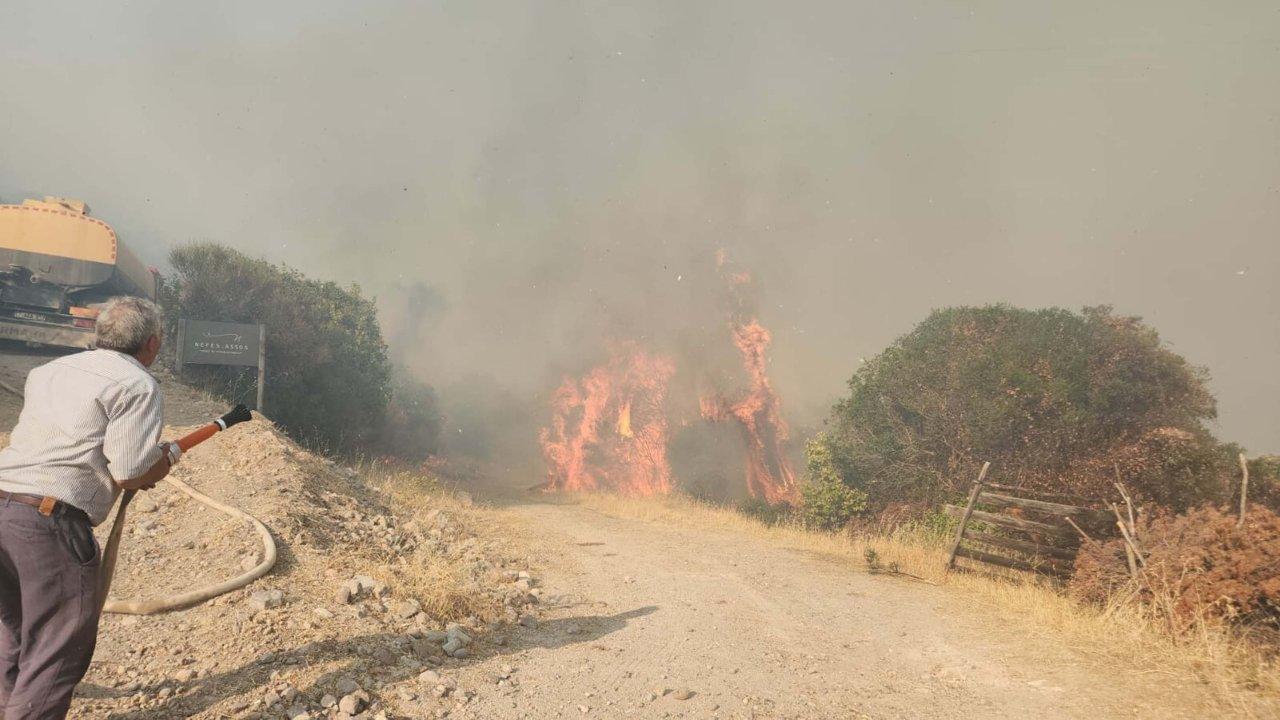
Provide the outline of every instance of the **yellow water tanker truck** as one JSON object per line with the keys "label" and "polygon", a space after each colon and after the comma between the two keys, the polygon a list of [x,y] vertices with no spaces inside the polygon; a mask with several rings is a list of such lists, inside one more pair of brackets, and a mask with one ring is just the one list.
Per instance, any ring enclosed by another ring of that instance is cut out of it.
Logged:
{"label": "yellow water tanker truck", "polygon": [[20,204],[0,204],[0,339],[77,348],[92,347],[97,305],[114,295],[133,295],[155,300],[158,276],[123,246],[111,226],[89,215],[87,206],[81,201],[46,196],[43,200],[26,200]]}

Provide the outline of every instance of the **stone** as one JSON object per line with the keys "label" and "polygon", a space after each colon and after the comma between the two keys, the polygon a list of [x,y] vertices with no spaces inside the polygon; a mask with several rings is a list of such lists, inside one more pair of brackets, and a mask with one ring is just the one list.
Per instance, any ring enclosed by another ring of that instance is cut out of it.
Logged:
{"label": "stone", "polygon": [[345,676],[338,679],[336,683],[336,691],[343,696],[359,691],[360,687],[352,677]]}
{"label": "stone", "polygon": [[442,643],[449,639],[448,633],[438,630],[428,630],[424,635],[424,639],[432,643]]}
{"label": "stone", "polygon": [[460,639],[456,637],[450,636],[447,641],[443,644],[442,649],[447,655],[454,656],[458,652],[463,649],[464,645]]}
{"label": "stone", "polygon": [[298,704],[292,706],[286,711],[287,717],[291,720],[310,720],[310,714],[305,706]]}
{"label": "stone", "polygon": [[442,679],[439,673],[433,670],[427,670],[418,675],[418,682],[427,685],[433,685],[440,684]]}
{"label": "stone", "polygon": [[368,696],[362,691],[358,691],[354,693],[346,695],[338,702],[339,711],[352,715],[356,715],[363,711],[367,703]]}
{"label": "stone", "polygon": [[271,590],[263,590],[252,593],[249,597],[248,602],[251,609],[255,612],[259,612],[278,607],[284,604],[284,596],[283,592],[277,589]]}
{"label": "stone", "polygon": [[688,688],[679,688],[672,695],[675,699],[683,701],[691,699],[696,693]]}
{"label": "stone", "polygon": [[193,681],[199,674],[193,669],[188,668],[177,671],[173,676],[174,681],[183,683]]}
{"label": "stone", "polygon": [[335,595],[335,599],[338,604],[346,605],[351,603],[354,597],[350,587],[348,584],[343,584],[337,591]]}
{"label": "stone", "polygon": [[458,640],[465,646],[471,644],[472,640],[471,636],[465,632],[461,626],[456,624],[450,624],[447,629],[447,636]]}
{"label": "stone", "polygon": [[396,604],[394,609],[395,615],[400,618],[406,620],[411,619],[420,613],[421,607],[418,601],[412,599]]}
{"label": "stone", "polygon": [[328,709],[334,707],[338,701],[334,695],[330,694],[325,694],[320,701],[321,708]]}

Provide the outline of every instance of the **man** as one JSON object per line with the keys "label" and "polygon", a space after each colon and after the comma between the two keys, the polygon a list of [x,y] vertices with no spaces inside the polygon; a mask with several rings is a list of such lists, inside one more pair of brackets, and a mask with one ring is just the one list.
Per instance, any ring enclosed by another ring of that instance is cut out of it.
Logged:
{"label": "man", "polygon": [[32,370],[26,380],[24,405],[8,447],[0,452],[0,720],[39,720],[65,718],[74,688],[88,669],[95,646],[99,615],[100,551],[91,528],[105,521],[121,489],[149,489],[165,476],[182,452],[175,444],[159,443],[163,405],[159,385],[146,369],[156,360],[163,339],[159,307],[145,299],[116,297],[103,307],[96,321],[97,349],[59,358]]}

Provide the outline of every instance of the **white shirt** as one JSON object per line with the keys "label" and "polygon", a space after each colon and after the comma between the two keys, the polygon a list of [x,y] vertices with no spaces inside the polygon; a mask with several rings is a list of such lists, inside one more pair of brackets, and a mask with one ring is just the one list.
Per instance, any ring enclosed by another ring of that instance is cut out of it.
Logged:
{"label": "white shirt", "polygon": [[8,447],[0,452],[0,491],[53,497],[85,511],[95,526],[106,520],[119,489],[115,482],[139,477],[161,457],[159,441],[163,423],[163,400],[157,381],[136,358],[114,351],[98,349],[58,358],[32,370],[26,378],[24,405]]}

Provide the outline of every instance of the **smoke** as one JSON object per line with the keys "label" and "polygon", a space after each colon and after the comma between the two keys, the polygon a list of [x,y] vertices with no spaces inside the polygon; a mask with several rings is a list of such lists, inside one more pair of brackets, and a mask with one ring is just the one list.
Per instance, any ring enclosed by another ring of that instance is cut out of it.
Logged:
{"label": "smoke", "polygon": [[[1280,162],[1277,19],[1265,3],[1188,7],[1171,14],[1155,1],[1047,10],[1015,2],[971,11],[913,2],[869,5],[831,1],[784,9],[773,3],[222,3],[198,5],[147,2],[75,9],[17,0],[7,3],[0,41],[6,100],[0,116],[0,200],[50,193],[82,198],[154,264],[176,243],[206,238],[368,290],[380,298],[395,358],[438,388],[466,443],[494,448],[498,426],[536,457],[537,416],[562,380],[601,363],[608,339],[622,338],[715,368],[736,364],[713,257],[721,246],[755,277],[759,320],[772,331],[772,376],[793,429],[819,420],[857,366],[938,306],[1006,301],[1030,307],[1106,304],[1147,318],[1179,352],[1213,372],[1225,438],[1242,440],[1253,451],[1280,451],[1280,377],[1270,368],[1280,349],[1276,328]],[[697,397],[676,377],[670,398]]]}

